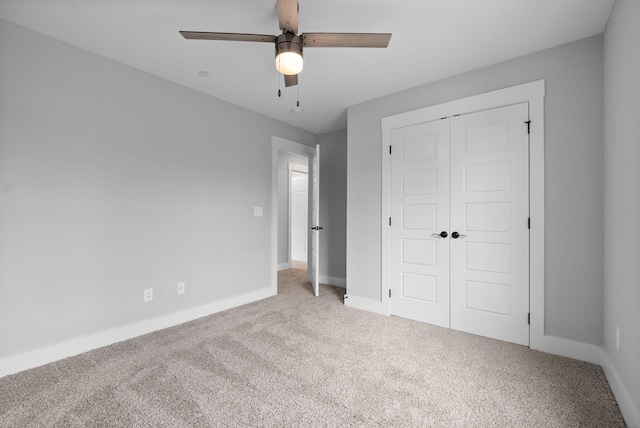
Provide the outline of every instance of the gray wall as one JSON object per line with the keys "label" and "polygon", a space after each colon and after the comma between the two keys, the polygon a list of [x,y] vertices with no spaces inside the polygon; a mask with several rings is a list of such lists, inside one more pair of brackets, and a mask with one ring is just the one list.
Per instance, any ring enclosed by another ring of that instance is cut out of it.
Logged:
{"label": "gray wall", "polygon": [[346,247],[347,167],[347,129],[319,135],[319,143],[321,147],[320,166],[321,173],[320,198],[320,222],[324,229],[320,234],[320,263],[319,268],[320,274],[343,280],[346,276]]}
{"label": "gray wall", "polygon": [[[271,135],[275,135],[312,146],[317,141],[314,135],[185,88],[0,20],[0,358],[76,337],[270,287]],[[154,302],[142,303],[143,288],[154,287]],[[176,282],[186,280],[186,295],[176,296]],[[264,217],[253,217],[253,206],[264,206]]]}
{"label": "gray wall", "polygon": [[[616,0],[604,37],[605,141],[604,149],[605,219],[604,353],[609,357],[633,404],[637,416],[640,411],[640,201],[640,53],[638,47],[640,28],[637,21],[640,16],[640,3],[636,0]],[[615,349],[615,326],[621,329],[620,352]]]}
{"label": "gray wall", "polygon": [[347,294],[380,301],[381,287],[380,265],[381,249],[381,118],[395,114],[541,79],[546,80],[545,117],[545,225],[545,326],[546,334],[597,345],[602,345],[603,243],[603,110],[602,101],[603,93],[602,36],[595,36],[439,81],[354,106],[348,109]]}
{"label": "gray wall", "polygon": [[288,172],[288,162],[309,166],[307,157],[291,153],[279,152],[278,157],[278,247],[277,264],[289,263],[289,247],[290,243],[289,234],[289,204],[288,191],[289,187]]}

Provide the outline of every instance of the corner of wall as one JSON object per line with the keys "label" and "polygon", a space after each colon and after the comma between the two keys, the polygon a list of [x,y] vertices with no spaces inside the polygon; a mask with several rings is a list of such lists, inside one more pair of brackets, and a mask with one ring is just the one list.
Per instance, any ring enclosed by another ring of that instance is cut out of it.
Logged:
{"label": "corner of wall", "polygon": [[634,404],[607,352],[603,347],[601,353],[602,367],[623,416],[628,427],[640,428],[640,411]]}
{"label": "corner of wall", "polygon": [[598,365],[602,365],[602,359],[601,348],[596,345],[585,343],[548,335],[539,336],[532,334],[530,342],[530,348],[536,350],[548,353],[578,360],[587,362]]}

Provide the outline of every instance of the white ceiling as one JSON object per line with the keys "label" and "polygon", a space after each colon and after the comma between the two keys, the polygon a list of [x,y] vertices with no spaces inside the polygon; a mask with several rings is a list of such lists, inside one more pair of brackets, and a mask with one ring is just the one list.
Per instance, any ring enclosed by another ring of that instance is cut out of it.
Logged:
{"label": "white ceiling", "polygon": [[[277,98],[279,75],[275,69],[273,44],[264,43],[186,40],[178,34],[178,30],[279,34],[275,0],[0,0],[0,17],[49,36],[185,86],[318,134],[346,127],[346,108],[351,105],[519,56],[590,36],[603,32],[614,0],[299,0],[299,32],[392,32],[392,36],[388,49],[306,48],[304,71],[300,74],[299,96],[304,112],[298,115],[290,113],[296,102],[297,87],[282,88],[283,97]],[[208,71],[209,77],[199,77],[199,71]]]}

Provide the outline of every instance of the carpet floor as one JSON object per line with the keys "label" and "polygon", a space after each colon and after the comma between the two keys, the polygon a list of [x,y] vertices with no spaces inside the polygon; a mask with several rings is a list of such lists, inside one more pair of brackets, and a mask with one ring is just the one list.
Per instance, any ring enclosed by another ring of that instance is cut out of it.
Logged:
{"label": "carpet floor", "polygon": [[279,273],[279,295],[0,379],[0,427],[194,427],[269,426],[473,427],[624,427],[624,421],[600,366],[534,351],[520,346],[394,317],[387,317],[345,307],[342,303],[343,289],[322,285],[320,298],[314,298],[304,270],[290,269]]}

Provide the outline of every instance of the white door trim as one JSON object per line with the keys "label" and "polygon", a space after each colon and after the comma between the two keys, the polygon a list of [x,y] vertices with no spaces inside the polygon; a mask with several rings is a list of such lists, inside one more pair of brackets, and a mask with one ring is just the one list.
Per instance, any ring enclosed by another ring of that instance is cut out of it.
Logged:
{"label": "white door trim", "polygon": [[[544,79],[532,82],[399,114],[387,117],[381,119],[382,133],[382,156],[386,160],[382,162],[382,249],[381,266],[382,274],[380,312],[390,315],[390,301],[387,291],[390,287],[390,230],[388,226],[388,219],[390,215],[390,164],[388,156],[392,129],[418,123],[426,122],[456,115],[491,109],[525,102],[529,102],[530,134],[530,214],[531,219],[530,260],[530,311],[531,315],[530,336],[530,348],[563,354],[549,350],[552,344],[544,333],[544,107],[545,85]],[[571,353],[567,347],[566,353]]]}
{"label": "white door trim", "polygon": [[311,159],[315,153],[315,147],[308,146],[276,136],[272,136],[271,143],[272,147],[271,152],[272,157],[271,178],[271,242],[270,273],[271,277],[270,282],[270,290],[273,295],[277,294],[277,274],[278,220],[278,152],[285,152],[298,154]]}

